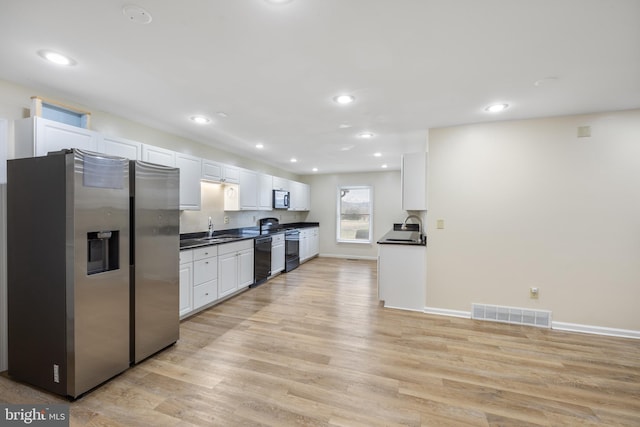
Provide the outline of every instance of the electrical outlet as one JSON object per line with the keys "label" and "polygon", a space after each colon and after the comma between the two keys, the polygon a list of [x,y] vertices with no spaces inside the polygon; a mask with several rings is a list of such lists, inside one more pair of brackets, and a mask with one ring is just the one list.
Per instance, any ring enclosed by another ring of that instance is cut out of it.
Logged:
{"label": "electrical outlet", "polygon": [[228,216],[224,216],[224,224],[229,224],[229,220],[230,221]]}
{"label": "electrical outlet", "polygon": [[579,126],[577,129],[577,134],[578,138],[592,137],[591,136],[591,127],[589,126]]}
{"label": "electrical outlet", "polygon": [[539,296],[539,288],[535,287],[531,287],[530,290],[530,298],[533,299],[537,299]]}

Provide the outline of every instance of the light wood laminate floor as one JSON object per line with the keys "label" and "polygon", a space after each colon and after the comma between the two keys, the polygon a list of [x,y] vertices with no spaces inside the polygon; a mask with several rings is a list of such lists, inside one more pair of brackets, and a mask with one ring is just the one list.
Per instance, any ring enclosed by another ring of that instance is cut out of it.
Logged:
{"label": "light wood laminate floor", "polygon": [[[368,426],[640,426],[640,340],[577,334],[422,314],[382,308],[376,298],[376,263],[320,258],[182,322],[180,341],[174,346],[136,366],[71,404],[71,426]],[[7,379],[0,376],[0,401],[7,403],[59,403],[65,400]]]}

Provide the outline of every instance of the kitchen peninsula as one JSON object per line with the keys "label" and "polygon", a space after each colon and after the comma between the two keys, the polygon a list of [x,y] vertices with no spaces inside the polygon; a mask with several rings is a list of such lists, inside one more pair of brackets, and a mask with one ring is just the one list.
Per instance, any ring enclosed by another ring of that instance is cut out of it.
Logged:
{"label": "kitchen peninsula", "polygon": [[423,311],[426,304],[426,237],[417,225],[411,224],[394,224],[393,229],[383,236],[378,242],[378,299],[383,301],[385,307],[416,311]]}

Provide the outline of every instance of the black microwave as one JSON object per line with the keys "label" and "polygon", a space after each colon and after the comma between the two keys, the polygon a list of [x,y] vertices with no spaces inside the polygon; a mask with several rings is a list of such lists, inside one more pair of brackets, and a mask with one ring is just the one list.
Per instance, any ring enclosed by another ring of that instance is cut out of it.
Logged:
{"label": "black microwave", "polygon": [[290,206],[290,192],[283,190],[273,190],[273,209],[288,209]]}

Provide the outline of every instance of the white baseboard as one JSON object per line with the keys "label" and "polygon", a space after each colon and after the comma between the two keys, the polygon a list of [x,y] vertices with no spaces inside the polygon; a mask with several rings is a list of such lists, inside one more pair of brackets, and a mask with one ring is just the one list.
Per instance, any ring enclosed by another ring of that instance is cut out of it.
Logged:
{"label": "white baseboard", "polygon": [[552,321],[552,329],[570,332],[578,332],[583,333],[618,337],[640,339],[640,331],[595,326]]}
{"label": "white baseboard", "polygon": [[342,254],[335,254],[321,253],[320,252],[319,257],[332,258],[347,259],[366,260],[373,261],[377,261],[377,257],[363,256],[350,255]]}
{"label": "white baseboard", "polygon": [[425,307],[424,312],[428,314],[433,314],[453,317],[466,318],[471,319],[471,312],[446,309],[437,308],[433,307]]}

